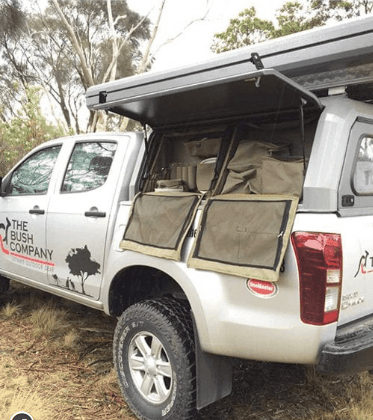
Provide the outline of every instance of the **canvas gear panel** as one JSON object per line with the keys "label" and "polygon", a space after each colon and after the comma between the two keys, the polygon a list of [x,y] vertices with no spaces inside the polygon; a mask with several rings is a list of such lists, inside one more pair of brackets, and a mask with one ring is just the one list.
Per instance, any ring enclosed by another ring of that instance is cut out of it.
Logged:
{"label": "canvas gear panel", "polygon": [[213,197],[208,200],[203,211],[196,239],[188,261],[190,267],[221,272],[234,275],[268,281],[277,281],[295,217],[298,201],[296,197],[287,196],[243,195],[229,195]]}
{"label": "canvas gear panel", "polygon": [[133,204],[130,217],[121,246],[124,249],[136,251],[150,255],[171,259],[180,260],[180,255],[183,242],[192,223],[196,212],[201,200],[202,196],[197,194],[185,193],[180,193],[139,193],[136,197]]}

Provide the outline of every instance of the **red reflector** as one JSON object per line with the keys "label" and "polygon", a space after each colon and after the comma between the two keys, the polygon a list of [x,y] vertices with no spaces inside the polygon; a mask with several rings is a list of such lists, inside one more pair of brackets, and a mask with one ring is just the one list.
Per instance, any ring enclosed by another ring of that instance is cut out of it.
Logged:
{"label": "red reflector", "polygon": [[[292,242],[295,253],[297,259],[300,285],[300,295],[301,317],[302,321],[309,324],[318,325],[325,325],[338,320],[340,303],[341,286],[342,276],[342,251],[341,236],[338,234],[320,233],[296,232],[292,234]],[[336,289],[330,288],[337,288],[334,294],[330,292]]]}
{"label": "red reflector", "polygon": [[332,323],[338,321],[339,314],[339,310],[335,310],[335,311],[325,313],[324,315],[324,319],[322,324],[324,325]]}

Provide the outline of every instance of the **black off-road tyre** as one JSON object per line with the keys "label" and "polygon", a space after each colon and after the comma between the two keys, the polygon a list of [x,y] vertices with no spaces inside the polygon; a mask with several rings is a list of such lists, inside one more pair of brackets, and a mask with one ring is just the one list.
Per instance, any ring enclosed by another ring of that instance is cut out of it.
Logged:
{"label": "black off-road tyre", "polygon": [[9,286],[10,282],[7,278],[0,276],[0,293],[4,293],[8,291],[9,290]]}
{"label": "black off-road tyre", "polygon": [[196,401],[196,390],[195,357],[193,327],[189,307],[171,298],[162,298],[150,300],[135,304],[126,310],[119,319],[115,330],[113,350],[114,354],[114,364],[122,392],[130,408],[140,420],[191,420],[197,418]]}

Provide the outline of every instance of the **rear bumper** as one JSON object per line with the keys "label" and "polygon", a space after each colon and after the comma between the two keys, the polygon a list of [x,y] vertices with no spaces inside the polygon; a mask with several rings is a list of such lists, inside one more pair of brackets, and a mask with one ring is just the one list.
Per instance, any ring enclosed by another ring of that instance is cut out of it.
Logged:
{"label": "rear bumper", "polygon": [[373,370],[373,323],[371,317],[368,321],[342,328],[338,333],[334,342],[326,344],[322,351],[320,360],[317,366],[317,372],[324,374],[352,374],[366,370]]}

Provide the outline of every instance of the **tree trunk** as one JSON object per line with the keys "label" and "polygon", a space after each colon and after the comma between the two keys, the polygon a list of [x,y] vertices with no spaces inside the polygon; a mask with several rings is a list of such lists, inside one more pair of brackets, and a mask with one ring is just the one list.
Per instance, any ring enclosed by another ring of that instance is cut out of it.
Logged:
{"label": "tree trunk", "polygon": [[119,55],[118,42],[113,20],[111,4],[111,0],[107,0],[108,17],[109,23],[109,31],[111,36],[112,44],[112,54],[114,61],[110,73],[109,81],[114,81],[116,77],[117,65],[117,58]]}
{"label": "tree trunk", "polygon": [[51,0],[56,9],[62,21],[70,36],[70,39],[75,50],[79,58],[83,73],[85,81],[85,86],[89,87],[94,85],[94,81],[91,72],[87,63],[82,49],[72,27],[71,26],[64,15],[57,1],[58,0]]}

